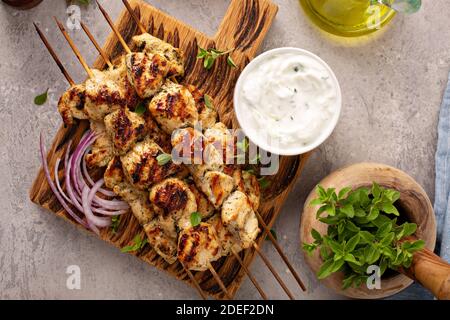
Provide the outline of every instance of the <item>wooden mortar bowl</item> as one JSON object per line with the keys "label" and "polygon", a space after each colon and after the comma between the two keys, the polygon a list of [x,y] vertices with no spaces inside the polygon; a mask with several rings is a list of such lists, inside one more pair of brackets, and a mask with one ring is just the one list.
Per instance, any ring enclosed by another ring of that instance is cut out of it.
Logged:
{"label": "wooden mortar bowl", "polygon": [[[436,222],[432,205],[425,191],[414,179],[402,171],[386,165],[374,163],[360,163],[337,170],[318,183],[326,189],[333,187],[338,191],[345,187],[350,186],[354,189],[371,186],[374,181],[383,187],[394,189],[400,192],[400,199],[395,203],[405,220],[416,223],[418,227],[415,236],[425,241],[427,249],[434,251],[436,239]],[[342,282],[344,274],[340,272],[331,275],[321,281],[327,286],[342,295],[354,298],[369,299],[378,299],[393,295],[403,290],[413,283],[413,280],[402,274],[397,274],[381,279],[381,289],[368,290],[364,283],[360,288],[349,288],[342,291]],[[301,245],[305,242],[310,243],[314,241],[311,235],[311,229],[314,228],[322,234],[326,234],[328,226],[316,219],[316,213],[319,206],[309,207],[311,200],[318,197],[315,187],[306,200],[301,218],[300,231]],[[316,275],[322,263],[319,253],[316,249],[312,256],[305,253],[306,261]]]}

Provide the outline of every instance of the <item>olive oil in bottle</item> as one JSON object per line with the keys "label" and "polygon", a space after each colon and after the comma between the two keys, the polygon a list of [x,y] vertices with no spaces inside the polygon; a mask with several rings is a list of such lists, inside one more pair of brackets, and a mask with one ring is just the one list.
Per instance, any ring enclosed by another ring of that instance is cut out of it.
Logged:
{"label": "olive oil in bottle", "polygon": [[300,0],[302,6],[306,13],[318,26],[327,31],[342,36],[358,36],[368,34],[379,29],[387,23],[396,13],[386,6],[378,4],[371,4],[371,0]]}

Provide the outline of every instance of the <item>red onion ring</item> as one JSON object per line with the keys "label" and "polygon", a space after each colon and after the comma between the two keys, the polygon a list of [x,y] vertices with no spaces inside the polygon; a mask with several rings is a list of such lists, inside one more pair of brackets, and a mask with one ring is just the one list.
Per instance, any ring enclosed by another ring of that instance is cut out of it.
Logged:
{"label": "red onion ring", "polygon": [[79,216],[74,213],[61,195],[58,190],[55,186],[51,178],[48,165],[46,158],[46,153],[43,140],[43,136],[44,135],[40,134],[40,150],[41,160],[45,176],[50,187],[52,191],[55,195],[57,199],[62,206],[71,217],[80,224],[84,226],[84,227],[88,227],[87,223],[80,218]]}
{"label": "red onion ring", "polygon": [[[48,165],[45,156],[45,149],[43,141],[43,134],[40,135],[40,143],[41,159],[47,181],[51,189],[63,207],[73,219],[85,227],[99,234],[99,228],[108,227],[111,223],[111,216],[120,215],[128,212],[129,206],[125,201],[114,199],[108,200],[98,197],[97,192],[107,196],[117,196],[114,192],[102,188],[104,183],[104,179],[94,182],[88,173],[84,157],[87,150],[95,140],[96,136],[94,133],[88,130],[82,137],[79,144],[70,156],[71,140],[66,149],[64,160],[64,176],[67,195],[61,186],[59,179],[58,170],[62,159],[58,158],[55,163],[54,173],[55,183],[51,177]],[[73,205],[74,207],[85,215],[86,221],[80,217],[70,208],[69,204]],[[104,216],[97,216],[93,213],[99,214]],[[88,179],[88,184],[84,179]]]}

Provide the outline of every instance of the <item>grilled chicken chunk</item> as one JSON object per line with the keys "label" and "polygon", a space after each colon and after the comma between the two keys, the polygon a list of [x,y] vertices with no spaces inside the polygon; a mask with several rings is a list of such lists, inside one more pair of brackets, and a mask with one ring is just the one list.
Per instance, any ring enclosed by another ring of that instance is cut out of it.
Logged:
{"label": "grilled chicken chunk", "polygon": [[62,117],[63,121],[65,125],[73,125],[73,119],[88,119],[88,115],[86,113],[84,109],[85,105],[85,88],[84,84],[79,84],[73,86],[69,89],[63,93],[58,102],[58,110]]}
{"label": "grilled chicken chunk", "polygon": [[187,183],[190,190],[194,195],[196,200],[197,206],[197,212],[199,212],[202,218],[202,219],[206,219],[213,215],[215,210],[214,208],[207,198],[196,186],[193,180],[189,179],[188,178],[186,183]]}
{"label": "grilled chicken chunk", "polygon": [[207,171],[203,177],[193,176],[195,182],[202,192],[206,195],[208,199],[216,209],[220,208],[225,200],[235,188],[234,179],[230,176],[224,173],[216,171]]}
{"label": "grilled chicken chunk", "polygon": [[205,102],[205,94],[200,90],[196,87],[192,85],[188,85],[187,88],[193,96],[197,110],[199,114],[199,120],[201,123],[202,129],[206,129],[212,127],[217,121],[218,116],[216,111],[212,108],[207,106]]}
{"label": "grilled chicken chunk", "polygon": [[144,229],[146,233],[149,243],[153,248],[167,263],[172,264],[177,261],[177,236],[175,227],[175,223],[171,216],[165,217],[159,215],[159,216],[145,225],[144,224]]}
{"label": "grilled chicken chunk", "polygon": [[102,72],[95,69],[91,71],[94,73],[94,77],[87,80],[85,84],[86,88],[86,94],[85,111],[89,118],[89,119],[101,122],[106,115],[126,105],[128,101],[127,102],[125,91],[121,83],[116,82],[117,78],[116,72]]}
{"label": "grilled chicken chunk", "polygon": [[223,202],[234,189],[235,185],[233,177],[225,173],[225,166],[223,162],[223,153],[221,140],[218,144],[209,143],[207,138],[192,128],[185,128],[175,132],[172,137],[172,144],[177,155],[182,158],[190,159],[192,164],[186,166],[191,173],[197,186],[206,196],[215,208],[219,208]]}
{"label": "grilled chicken chunk", "polygon": [[163,84],[169,70],[168,61],[162,56],[158,54],[152,54],[140,52],[132,52],[126,56],[127,72],[128,79],[129,81],[135,89],[140,98],[149,98],[156,94]]}
{"label": "grilled chicken chunk", "polygon": [[189,126],[193,127],[198,120],[198,112],[196,107],[194,98],[187,88],[183,86],[166,80],[166,83],[162,86],[161,90],[151,101],[148,106],[148,109],[160,126],[166,133],[171,134],[175,129]]}
{"label": "grilled chicken chunk", "polygon": [[221,244],[219,239],[213,226],[207,223],[201,223],[198,225],[181,231],[178,242],[178,258],[183,265],[189,270],[204,271],[208,269],[209,262],[210,263],[217,260],[222,256],[221,249]]}
{"label": "grilled chicken chunk", "polygon": [[154,217],[154,212],[148,197],[148,193],[144,191],[138,190],[132,186],[125,178],[119,157],[114,157],[110,162],[104,174],[105,185],[129,204],[132,212],[142,226],[150,222]]}
{"label": "grilled chicken chunk", "polygon": [[133,148],[127,153],[121,157],[120,156],[125,175],[130,183],[137,188],[141,190],[144,190],[161,181],[170,176],[175,174],[181,170],[180,166],[176,165],[170,161],[163,165],[159,165],[156,157],[164,152],[154,141],[147,137],[146,139],[135,144]]}
{"label": "grilled chicken chunk", "polygon": [[233,173],[233,177],[238,190],[246,194],[251,205],[254,210],[258,210],[260,201],[260,186],[256,176],[248,172],[239,169],[235,169]]}
{"label": "grilled chicken chunk", "polygon": [[206,144],[214,146],[215,149],[221,152],[222,158],[223,163],[230,164],[235,164],[235,139],[233,135],[227,127],[221,122],[217,122],[209,129],[205,130],[204,135],[206,140]]}
{"label": "grilled chicken chunk", "polygon": [[247,196],[242,191],[235,191],[229,196],[223,204],[221,212],[221,216],[223,223],[227,228],[239,241],[241,247],[245,249],[251,246],[254,242],[259,232],[258,221],[254,211]]}
{"label": "grilled chicken chunk", "polygon": [[192,213],[197,211],[197,205],[196,198],[186,183],[179,179],[175,178],[169,178],[151,188],[149,199],[154,206],[157,214],[165,216],[171,216],[176,222],[180,229],[185,229],[191,227],[190,217]]}
{"label": "grilled chicken chunk", "polygon": [[111,160],[114,156],[114,147],[112,141],[109,137],[106,131],[106,128],[103,122],[98,121],[91,121],[90,126],[91,130],[96,133],[96,139],[93,144],[90,152],[86,156],[86,162],[89,167],[103,167],[107,165]]}
{"label": "grilled chicken chunk", "polygon": [[169,64],[169,76],[184,76],[184,59],[182,51],[179,49],[174,47],[168,43],[147,33],[146,33],[132,37],[133,42],[137,45],[138,49],[147,53],[154,54],[158,54],[164,57],[168,60]]}
{"label": "grilled chicken chunk", "polygon": [[139,140],[143,138],[146,133],[146,122],[143,117],[131,111],[127,108],[121,108],[113,112],[106,116],[104,120],[107,133],[111,140],[113,141],[114,147],[118,154],[123,155]]}
{"label": "grilled chicken chunk", "polygon": [[233,235],[224,225],[221,219],[220,214],[216,214],[206,221],[210,224],[215,228],[217,235],[222,247],[222,256],[227,256],[231,254],[232,250],[237,253],[243,249],[236,240]]}

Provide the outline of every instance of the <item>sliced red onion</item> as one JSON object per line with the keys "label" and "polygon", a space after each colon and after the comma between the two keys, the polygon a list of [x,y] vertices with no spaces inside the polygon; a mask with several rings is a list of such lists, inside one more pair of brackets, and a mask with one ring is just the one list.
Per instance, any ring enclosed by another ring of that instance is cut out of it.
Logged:
{"label": "sliced red onion", "polygon": [[86,185],[83,189],[82,194],[82,203],[84,211],[85,214],[88,221],[92,223],[96,226],[101,228],[102,227],[106,227],[110,225],[111,223],[111,219],[109,218],[103,217],[99,217],[94,215],[91,209],[92,198],[90,199],[89,195],[91,194],[90,190]]}
{"label": "sliced red onion", "polygon": [[55,163],[54,175],[57,189],[63,198],[69,203],[73,205],[73,203],[70,198],[66,195],[64,191],[63,191],[59,181],[58,174],[58,170],[60,162],[60,158],[58,158]]}
{"label": "sliced red onion", "polygon": [[[95,140],[96,136],[94,133],[88,130],[82,137],[79,144],[70,156],[70,150],[72,141],[69,142],[65,155],[64,162],[64,176],[67,195],[63,190],[60,184],[58,176],[58,171],[61,159],[56,160],[54,171],[56,187],[51,178],[45,156],[42,133],[40,138],[41,156],[45,174],[51,188],[58,200],[64,208],[77,222],[99,234],[99,228],[107,227],[111,224],[111,220],[110,216],[119,215],[128,212],[129,206],[125,201],[115,199],[109,200],[98,197],[96,193],[102,193],[103,195],[111,197],[116,196],[114,192],[102,188],[104,182],[104,178],[95,183],[87,171],[85,159],[85,153]],[[85,214],[87,222],[82,219],[72,211],[68,204],[72,205],[77,209]],[[93,213],[99,214],[104,216],[97,216]],[[87,184],[84,179],[88,180]]]}
{"label": "sliced red onion", "polygon": [[80,224],[84,226],[84,227],[88,227],[87,223],[81,219],[78,215],[76,215],[65,201],[54,184],[51,178],[48,165],[46,158],[46,153],[44,145],[42,133],[40,136],[40,151],[42,164],[45,176],[50,187],[52,191],[55,195],[57,199],[62,206],[71,217]]}

